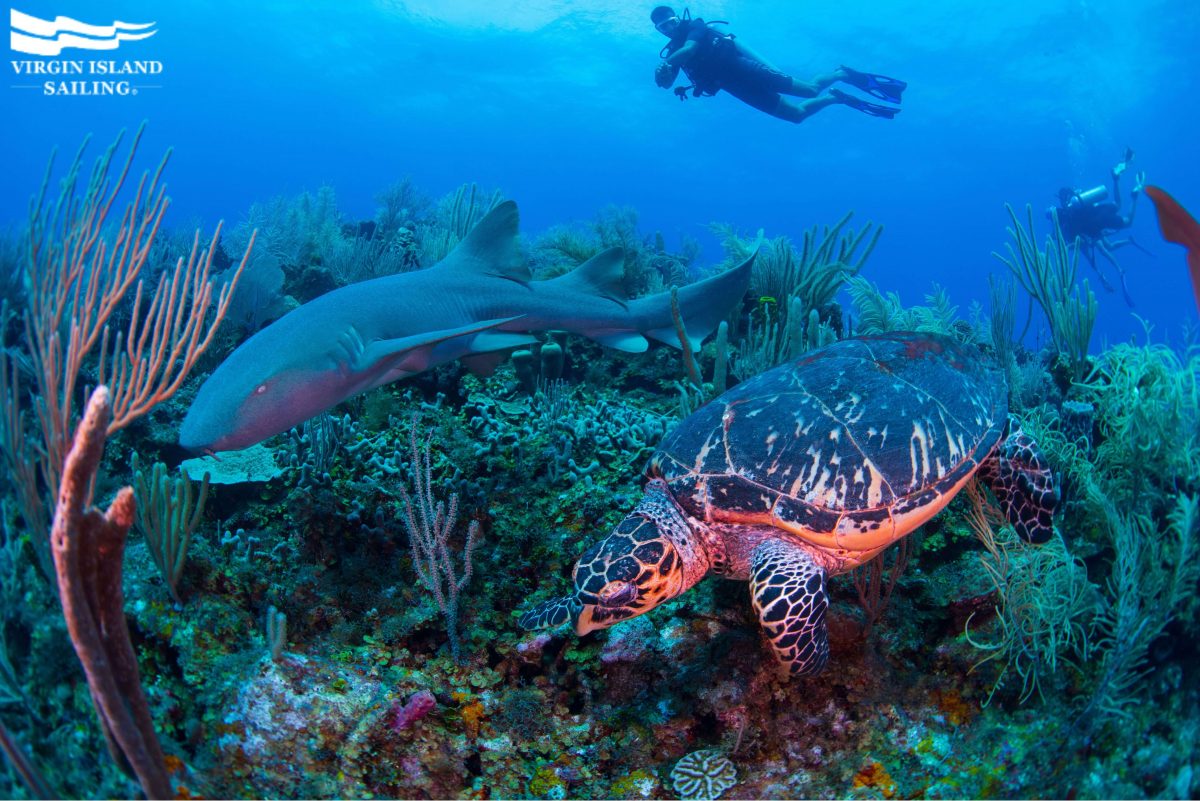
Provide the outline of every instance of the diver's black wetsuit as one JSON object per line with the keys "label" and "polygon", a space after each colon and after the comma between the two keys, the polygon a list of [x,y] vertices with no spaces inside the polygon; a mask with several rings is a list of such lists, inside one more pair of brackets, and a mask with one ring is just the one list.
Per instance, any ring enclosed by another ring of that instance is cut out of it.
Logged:
{"label": "diver's black wetsuit", "polygon": [[755,108],[771,114],[775,113],[782,94],[792,94],[793,78],[741,52],[731,36],[719,33],[699,18],[683,20],[665,48],[667,56],[673,54],[691,40],[697,43],[695,55],[681,68],[702,95],[714,95],[723,90]]}
{"label": "diver's black wetsuit", "polygon": [[1119,177],[1124,165],[1133,155],[1129,152],[1119,171],[1114,167],[1112,191],[1115,201],[1089,202],[1085,198],[1097,189],[1084,193],[1064,187],[1059,193],[1060,205],[1046,212],[1056,216],[1065,242],[1071,247],[1081,250],[1093,268],[1105,289],[1112,291],[1112,286],[1096,261],[1095,255],[1098,250],[1118,271],[1125,299],[1129,307],[1134,305],[1128,289],[1124,270],[1112,251],[1130,243],[1140,248],[1132,237],[1116,241],[1108,241],[1108,235],[1131,227],[1141,186],[1140,180],[1133,190],[1131,208],[1128,216],[1121,214]]}
{"label": "diver's black wetsuit", "polygon": [[1118,205],[1110,200],[1101,203],[1091,204],[1076,202],[1058,209],[1059,221],[1065,241],[1072,242],[1077,236],[1087,240],[1100,240],[1108,233],[1129,227],[1130,221],[1120,214]]}

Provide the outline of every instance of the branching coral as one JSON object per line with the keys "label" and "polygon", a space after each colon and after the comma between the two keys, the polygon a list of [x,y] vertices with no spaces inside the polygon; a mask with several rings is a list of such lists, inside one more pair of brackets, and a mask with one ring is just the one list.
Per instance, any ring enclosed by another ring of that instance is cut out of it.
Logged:
{"label": "branching coral", "polygon": [[266,202],[253,204],[247,214],[247,219],[234,228],[227,236],[226,247],[236,251],[244,249],[252,231],[258,229],[259,249],[275,256],[284,267],[304,266],[314,260],[324,262],[330,251],[340,243],[342,238],[342,217],[337,207],[335,191],[329,186],[321,186],[316,193],[304,192],[294,197],[278,196]]}
{"label": "branching coral", "polygon": [[860,275],[847,279],[847,290],[851,297],[858,318],[856,334],[874,334],[892,331],[916,331],[946,334],[963,343],[976,343],[979,337],[971,326],[959,321],[956,306],[951,305],[949,296],[943,288],[935,283],[931,293],[925,296],[927,306],[904,307],[898,293],[890,291],[884,296],[875,284]]}
{"label": "branching coral", "polygon": [[1086,281],[1078,288],[1075,284],[1078,250],[1072,251],[1064,237],[1056,215],[1053,219],[1053,232],[1047,236],[1044,250],[1038,250],[1035,240],[1032,208],[1027,205],[1028,229],[1020,223],[1012,207],[1005,205],[1013,224],[1009,231],[1015,242],[1007,245],[1008,257],[993,252],[995,257],[1007,265],[1022,286],[1038,304],[1045,314],[1056,350],[1067,360],[1073,377],[1078,380],[1086,371],[1088,349],[1097,311],[1097,302]]}
{"label": "branching coral", "polygon": [[403,484],[398,487],[401,496],[403,517],[413,552],[412,563],[422,584],[429,590],[445,619],[452,656],[457,660],[460,652],[458,627],[459,595],[469,582],[473,572],[473,553],[480,531],[479,521],[471,520],[461,554],[462,571],[460,575],[451,557],[448,543],[457,523],[458,494],[451,495],[449,505],[434,496],[432,484],[432,466],[430,454],[432,435],[431,430],[422,445],[418,436],[418,420],[414,416],[411,432],[411,451],[410,476],[414,489],[411,495]]}
{"label": "branching coral", "polygon": [[832,301],[845,278],[860,273],[884,229],[869,222],[858,231],[844,229],[854,213],[848,212],[834,226],[814,226],[805,231],[800,249],[796,249],[787,236],[765,239],[761,230],[754,239],[742,239],[729,226],[716,226],[715,231],[723,240],[723,247],[734,262],[744,261],[756,248],[760,251],[754,267],[751,288],[752,295],[774,298],[781,302],[792,297],[800,297],[806,310],[822,307]]}
{"label": "branching coral", "polygon": [[1129,708],[1137,698],[1136,691],[1147,671],[1151,645],[1182,612],[1185,605],[1194,602],[1195,587],[1200,578],[1197,537],[1200,532],[1200,498],[1184,494],[1176,498],[1166,531],[1159,531],[1154,520],[1145,515],[1120,513],[1110,499],[1097,491],[1094,501],[1106,510],[1115,552],[1113,570],[1108,582],[1109,602],[1099,621],[1100,637],[1097,642],[1100,668],[1094,691],[1081,720],[1090,720],[1090,713],[1130,717]]}
{"label": "branching coral", "polygon": [[1041,693],[1041,681],[1045,675],[1054,674],[1061,659],[1076,666],[1088,659],[1090,634],[1097,604],[1095,589],[1088,581],[1086,569],[1078,559],[1069,554],[1061,535],[1057,534],[1048,542],[1038,547],[1021,542],[1009,526],[999,526],[1003,516],[984,496],[975,483],[966,488],[972,505],[967,521],[986,550],[980,559],[998,597],[996,638],[989,643],[972,636],[968,628],[966,636],[973,646],[989,653],[975,668],[991,660],[999,660],[1002,666],[991,694],[1003,684],[1011,670],[1022,682],[1020,699],[1023,703],[1035,692]]}
{"label": "branching coral", "polygon": [[[1100,442],[1092,453],[1086,441],[1068,435],[1055,412],[1043,409],[1026,416],[1025,427],[1038,441],[1050,464],[1063,476],[1074,507],[1065,522],[1080,536],[1096,538],[1111,558],[1107,580],[1097,589],[1096,635],[1087,647],[1094,667],[1091,697],[1080,720],[1090,724],[1126,714],[1138,697],[1147,668],[1150,646],[1175,619],[1194,624],[1194,588],[1200,577],[1196,538],[1200,519],[1197,482],[1200,471],[1197,436],[1200,422],[1200,358],[1179,356],[1164,346],[1120,345],[1103,354],[1089,378],[1076,387],[1094,403]],[[1012,587],[1013,570],[1001,561],[1002,551],[991,560],[1004,568],[988,568],[998,586]],[[1038,580],[1049,585],[1045,568],[1037,569]],[[1072,607],[1064,602],[1058,613],[1067,614]]]}
{"label": "branching coral", "polygon": [[202,517],[208,493],[210,473],[203,473],[198,498],[193,495],[193,485],[185,471],[179,479],[172,479],[165,465],[160,462],[153,465],[149,475],[139,469],[138,459],[135,454],[133,462],[135,496],[137,500],[137,525],[166,584],[171,596],[177,603],[181,603],[178,587],[191,538]]}
{"label": "branching coral", "polygon": [[1105,352],[1080,388],[1082,397],[1095,403],[1101,436],[1095,459],[1105,494],[1116,502],[1121,509],[1138,509],[1150,513],[1165,512],[1170,498],[1178,491],[1200,491],[1200,355],[1194,352],[1183,358],[1163,345],[1141,347],[1123,343]]}
{"label": "branching coral", "polygon": [[733,262],[744,260],[757,250],[751,285],[751,296],[758,299],[758,307],[751,315],[746,334],[733,362],[733,372],[744,379],[809,350],[834,341],[840,333],[840,316],[833,307],[835,296],[847,280],[859,273],[876,245],[883,229],[870,223],[858,231],[846,230],[852,211],[832,226],[812,227],[805,232],[799,251],[787,236],[765,239],[761,230],[754,239],[741,238],[730,226],[713,226]]}

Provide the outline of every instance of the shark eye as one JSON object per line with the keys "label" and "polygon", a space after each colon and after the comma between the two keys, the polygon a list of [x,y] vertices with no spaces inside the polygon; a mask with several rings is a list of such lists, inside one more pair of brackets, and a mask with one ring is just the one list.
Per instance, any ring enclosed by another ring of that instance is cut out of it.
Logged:
{"label": "shark eye", "polygon": [[599,603],[603,606],[615,607],[625,605],[634,600],[637,595],[636,587],[631,583],[624,581],[613,581],[606,585],[598,594]]}
{"label": "shark eye", "polygon": [[254,391],[254,395],[261,395],[267,392],[267,384],[260,384]]}

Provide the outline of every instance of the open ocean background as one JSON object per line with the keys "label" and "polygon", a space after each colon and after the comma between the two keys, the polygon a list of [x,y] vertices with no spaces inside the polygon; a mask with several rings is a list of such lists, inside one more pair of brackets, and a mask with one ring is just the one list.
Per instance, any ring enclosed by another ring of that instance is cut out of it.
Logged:
{"label": "open ocean background", "polygon": [[[1187,0],[1043,0],[985,4],[904,0],[860,3],[712,2],[690,7],[694,16],[730,21],[729,30],[795,76],[807,77],[843,64],[908,80],[902,115],[890,122],[838,106],[797,127],[753,110],[727,95],[679,102],[651,79],[664,38],[648,22],[653,3],[418,0],[414,2],[95,2],[22,0],[17,10],[44,18],[65,15],[96,24],[155,21],[159,32],[148,41],[124,44],[111,58],[162,60],[161,86],[130,97],[49,97],[21,88],[7,63],[3,92],[1,224],[23,222],[53,145],[63,166],[86,133],[93,132],[92,157],[123,128],[150,120],[138,166],[151,168],[168,145],[176,148],[167,171],[170,227],[243,219],[251,203],[331,184],[348,219],[370,219],[377,191],[407,175],[433,197],[472,181],[518,201],[527,235],[557,224],[589,220],[608,204],[637,208],[643,233],[661,230],[670,249],[686,234],[704,243],[703,262],[716,263],[722,255],[708,223],[730,222],[746,233],[794,236],[854,209],[856,226],[872,219],[887,229],[863,274],[912,305],[939,282],[965,313],[972,300],[988,306],[987,274],[1007,272],[990,254],[1007,243],[1005,202],[1035,205],[1039,226],[1058,186],[1104,184],[1127,145],[1138,153],[1123,189],[1139,169],[1195,211],[1200,205],[1200,160],[1196,153],[1200,67],[1200,12]],[[1081,263],[1101,303],[1092,349],[1142,333],[1136,313],[1155,326],[1155,338],[1179,342],[1195,311],[1181,250],[1160,240],[1149,201],[1141,200],[1133,232],[1153,255],[1121,250],[1136,308],[1102,289]],[[64,58],[110,57],[68,50]]]}

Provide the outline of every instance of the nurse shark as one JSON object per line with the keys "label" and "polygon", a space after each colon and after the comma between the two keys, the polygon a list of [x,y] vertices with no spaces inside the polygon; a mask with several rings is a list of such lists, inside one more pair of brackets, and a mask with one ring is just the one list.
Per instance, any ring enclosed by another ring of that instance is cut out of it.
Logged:
{"label": "nurse shark", "polygon": [[[488,213],[444,260],[430,268],[365,281],[334,290],[288,313],[241,344],[201,386],[180,429],[179,442],[191,451],[241,450],[287,430],[354,395],[459,358],[475,372],[488,373],[513,349],[537,341],[529,333],[551,329],[577,333],[627,353],[647,350],[649,338],[680,347],[668,292],[628,301],[622,297],[623,253],[620,248],[607,249],[562,277],[534,282],[517,246],[519,214],[515,203],[507,200]],[[693,350],[743,298],[749,283],[754,255],[737,267],[678,290],[677,301],[686,336]]]}

